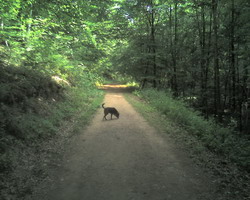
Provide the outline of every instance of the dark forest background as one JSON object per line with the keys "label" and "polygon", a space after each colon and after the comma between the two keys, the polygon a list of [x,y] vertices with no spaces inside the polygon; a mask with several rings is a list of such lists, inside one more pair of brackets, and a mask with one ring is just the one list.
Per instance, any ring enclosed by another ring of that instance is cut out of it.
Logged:
{"label": "dark forest background", "polygon": [[140,83],[141,88],[150,87],[165,90],[171,90],[175,97],[182,98],[204,113],[204,117],[215,116],[219,122],[236,127],[240,132],[249,134],[249,84],[249,52],[250,38],[249,30],[250,6],[248,0],[170,0],[166,1],[156,0],[127,0],[81,1],[55,0],[51,1],[31,0],[27,1],[17,0],[15,1],[1,1],[0,55],[2,65],[24,66],[47,74],[59,76],[64,79],[74,81],[80,80],[80,74],[89,75],[101,81],[102,77],[113,79],[128,77]]}
{"label": "dark forest background", "polygon": [[126,8],[126,16],[130,22],[128,26],[129,30],[122,46],[119,45],[116,49],[120,56],[116,53],[114,57],[115,62],[119,69],[125,73],[129,73],[141,83],[141,87],[152,87],[165,90],[171,90],[175,97],[182,98],[189,102],[203,113],[206,118],[212,115],[218,119],[218,121],[233,126],[243,133],[249,134],[250,127],[249,118],[249,56],[250,35],[249,30],[250,6],[248,1],[244,0],[217,1],[217,0],[205,1],[194,0],[192,1],[127,1],[122,8]]}

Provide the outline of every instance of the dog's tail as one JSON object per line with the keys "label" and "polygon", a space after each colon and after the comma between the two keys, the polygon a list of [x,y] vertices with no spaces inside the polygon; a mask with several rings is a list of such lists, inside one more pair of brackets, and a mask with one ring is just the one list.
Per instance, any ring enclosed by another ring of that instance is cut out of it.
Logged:
{"label": "dog's tail", "polygon": [[106,103],[103,103],[102,106],[103,110],[105,108],[104,105]]}

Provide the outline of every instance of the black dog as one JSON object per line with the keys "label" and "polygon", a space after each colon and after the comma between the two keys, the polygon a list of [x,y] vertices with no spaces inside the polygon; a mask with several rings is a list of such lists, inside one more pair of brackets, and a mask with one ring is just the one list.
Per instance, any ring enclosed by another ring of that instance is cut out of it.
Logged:
{"label": "black dog", "polygon": [[111,120],[112,119],[112,115],[115,115],[118,119],[119,117],[119,112],[115,109],[117,108],[111,107],[104,107],[105,102],[104,104],[103,102],[102,106],[104,110],[104,114],[103,121],[104,119],[107,120],[106,117],[110,112],[111,116]]}

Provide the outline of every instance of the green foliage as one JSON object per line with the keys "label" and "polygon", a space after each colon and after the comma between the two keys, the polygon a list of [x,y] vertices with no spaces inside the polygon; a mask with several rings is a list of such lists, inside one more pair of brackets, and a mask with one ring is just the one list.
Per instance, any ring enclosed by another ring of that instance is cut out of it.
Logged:
{"label": "green foliage", "polygon": [[[31,145],[35,144],[41,140],[46,140],[58,134],[58,127],[62,126],[65,121],[69,121],[73,118],[77,119],[81,119],[81,123],[85,124],[93,113],[103,97],[102,93],[94,87],[95,76],[91,78],[87,73],[83,74],[82,72],[74,76],[79,78],[73,81],[78,82],[77,87],[61,85],[55,81],[49,76],[36,70],[32,70],[24,67],[18,67],[2,66],[0,69],[1,73],[0,90],[0,144],[1,157],[0,158],[0,168],[3,170],[11,170],[11,164],[14,162],[15,156],[11,154],[11,146],[20,143],[27,145]],[[82,124],[78,123],[77,126],[82,127]]]}
{"label": "green foliage", "polygon": [[101,3],[97,2],[87,1],[83,2],[79,0],[71,2],[65,0],[52,2],[48,1],[4,1],[0,0],[2,6],[0,7],[1,14],[0,21],[1,25],[0,32],[0,49],[1,61],[8,64],[17,65],[24,65],[48,73],[67,77],[67,68],[70,66],[76,66],[80,65],[88,68],[89,71],[93,71],[94,68],[99,68],[99,60],[106,56],[104,52],[110,47],[106,44],[108,32],[111,27],[104,27],[104,22],[107,18],[108,14],[102,9],[108,9],[114,2],[110,1]]}
{"label": "green foliage", "polygon": [[249,105],[248,93],[250,84],[249,80],[249,49],[250,39],[248,30],[249,26],[248,20],[250,7],[248,0],[213,1],[215,5],[210,1],[206,0],[186,1],[175,1],[171,0],[161,1],[156,0],[150,1],[138,1],[132,0],[117,2],[117,11],[114,16],[124,15],[115,21],[115,25],[121,29],[121,36],[117,42],[113,45],[113,52],[111,61],[114,69],[132,76],[136,81],[140,82],[141,87],[151,87],[165,89],[171,88],[175,96],[180,96],[186,98],[191,96],[195,98],[193,105],[207,116],[217,116],[217,120],[226,124],[230,125],[231,121],[235,121],[235,128],[245,134],[249,134],[249,108],[241,105]]}
{"label": "green foliage", "polygon": [[27,98],[35,97],[39,97],[46,98],[52,96],[60,95],[62,87],[49,77],[38,71],[33,70],[23,67],[17,67],[5,66],[1,65],[0,68],[0,78],[1,82],[0,93],[0,101],[5,104],[14,104],[18,103],[22,105],[26,103]]}
{"label": "green foliage", "polygon": [[172,95],[163,91],[159,91],[152,89],[148,89],[144,90],[135,92],[136,95],[144,99],[148,102],[160,112],[173,122],[181,126],[191,134],[195,136],[210,150],[219,154],[226,156],[230,160],[236,163],[240,166],[250,170],[250,147],[249,149],[250,143],[246,138],[242,137],[235,132],[229,128],[225,128],[218,124],[212,119],[207,120],[202,117],[200,113],[190,108],[182,101],[173,99]]}
{"label": "green foliage", "polygon": [[43,134],[39,127],[46,127],[48,135],[52,130],[50,123],[46,120],[40,120],[41,116],[45,116],[41,113],[43,109],[47,111],[46,102],[58,101],[62,97],[63,93],[62,87],[49,77],[37,71],[24,68],[20,68],[8,66],[0,66],[0,85],[1,119],[1,124],[2,132],[5,132],[5,134],[14,136],[14,137],[23,139],[33,137],[32,134],[36,137],[39,135]]}
{"label": "green foliage", "polygon": [[[8,164],[7,160],[13,160],[10,147],[19,142],[25,145],[33,144],[41,139],[47,139],[54,136],[58,128],[66,120],[70,120],[73,118],[82,118],[82,122],[86,122],[90,115],[96,108],[96,103],[103,97],[95,87],[95,82],[100,80],[100,73],[101,59],[106,60],[105,55],[106,45],[102,41],[106,41],[106,28],[101,24],[106,20],[107,14],[103,10],[108,8],[113,2],[74,1],[72,2],[64,0],[60,1],[39,1],[35,0],[21,1],[6,1],[0,0],[1,6],[0,11],[1,15],[0,20],[0,95],[0,133],[1,167],[7,168]],[[57,82],[51,77],[58,77],[59,82]]]}

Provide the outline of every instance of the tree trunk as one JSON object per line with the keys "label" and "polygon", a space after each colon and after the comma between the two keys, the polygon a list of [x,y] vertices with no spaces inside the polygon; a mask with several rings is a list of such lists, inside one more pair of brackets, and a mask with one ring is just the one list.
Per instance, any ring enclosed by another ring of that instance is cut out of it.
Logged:
{"label": "tree trunk", "polygon": [[174,72],[173,77],[173,82],[174,96],[178,96],[178,90],[177,73],[177,49],[178,35],[176,34],[178,34],[177,30],[178,32],[177,26],[178,28],[178,18],[177,11],[178,7],[178,3],[176,0],[174,9],[175,11],[175,17],[174,34],[174,47],[173,64],[173,68]]}
{"label": "tree trunk", "polygon": [[154,88],[158,87],[157,86],[157,80],[156,82],[157,77],[157,73],[156,56],[156,49],[155,32],[155,11],[154,4],[153,0],[150,0],[149,5],[149,10],[147,10],[148,14],[147,13],[148,22],[148,26],[149,46],[150,62],[152,69],[152,74],[151,74],[153,78],[152,83]]}
{"label": "tree trunk", "polygon": [[213,52],[214,70],[214,114],[219,118],[217,119],[221,120],[221,106],[220,81],[219,61],[218,44],[218,20],[217,22],[218,16],[218,10],[217,12],[218,4],[218,0],[212,0],[212,4],[213,20]]}
{"label": "tree trunk", "polygon": [[[172,61],[171,76],[170,80],[171,84],[171,88],[174,94],[174,96],[178,96],[178,91],[177,72],[177,47],[178,37],[177,33],[178,29],[177,30],[178,25],[177,23],[178,17],[177,12],[178,6],[178,2],[176,1],[174,5],[174,27],[173,26],[172,6],[170,4],[169,13],[169,23],[170,35],[169,33],[170,41],[170,49]],[[173,29],[174,29],[174,33],[173,34]]]}
{"label": "tree trunk", "polygon": [[236,76],[235,59],[235,13],[234,4],[234,0],[231,0],[231,25],[230,42],[230,63],[231,69],[232,87],[231,104],[232,102],[231,108],[232,106],[232,111],[235,112],[236,110]]}
{"label": "tree trunk", "polygon": [[153,56],[152,54],[153,70],[153,74],[154,78],[153,83],[153,87],[155,88],[157,87],[157,83],[156,81],[157,77],[157,73],[156,58],[156,50],[155,33],[155,12],[153,2],[151,2],[152,9],[151,16],[151,40],[152,52]]}
{"label": "tree trunk", "polygon": [[200,99],[200,105],[202,112],[207,114],[208,106],[207,87],[208,69],[207,60],[207,56],[208,56],[206,52],[207,45],[206,44],[206,29],[205,10],[205,6],[206,5],[202,4],[200,6],[201,12],[199,15],[198,8],[196,10],[196,18],[198,25],[199,40],[200,48],[200,59],[199,57],[200,65],[200,77],[201,75],[200,84],[200,95],[199,93]]}

